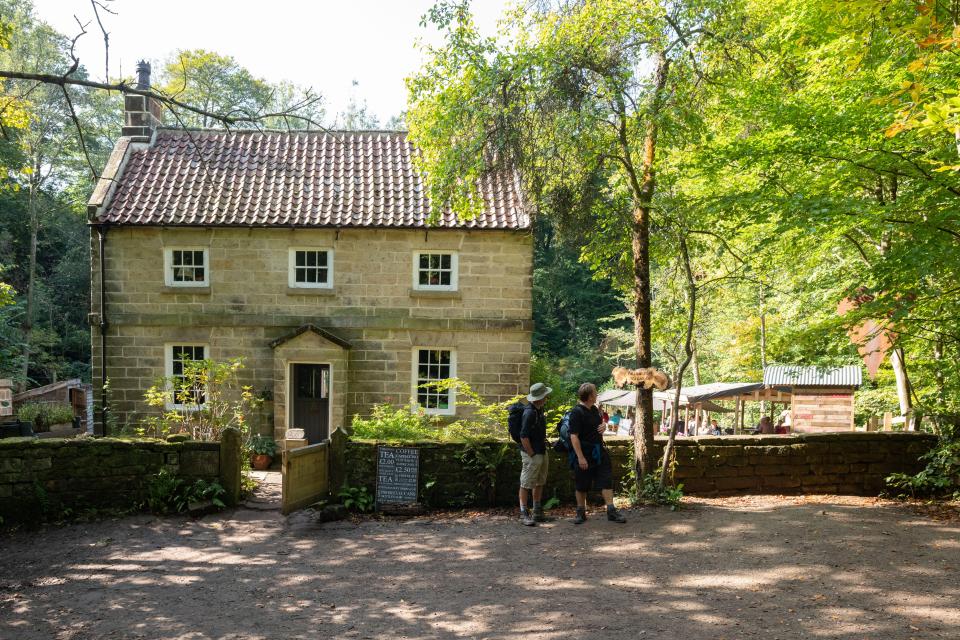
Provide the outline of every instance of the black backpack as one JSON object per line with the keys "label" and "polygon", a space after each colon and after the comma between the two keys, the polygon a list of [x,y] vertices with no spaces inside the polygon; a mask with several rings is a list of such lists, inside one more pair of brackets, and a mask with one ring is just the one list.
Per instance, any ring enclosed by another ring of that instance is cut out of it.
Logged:
{"label": "black backpack", "polygon": [[522,418],[527,405],[521,402],[517,402],[507,407],[508,415],[508,428],[509,434],[512,440],[519,444],[520,442],[520,433],[522,426]]}
{"label": "black backpack", "polygon": [[570,438],[569,425],[571,415],[573,408],[564,413],[557,427],[559,438],[554,445],[554,450],[560,453],[569,453],[573,452],[572,442]]}

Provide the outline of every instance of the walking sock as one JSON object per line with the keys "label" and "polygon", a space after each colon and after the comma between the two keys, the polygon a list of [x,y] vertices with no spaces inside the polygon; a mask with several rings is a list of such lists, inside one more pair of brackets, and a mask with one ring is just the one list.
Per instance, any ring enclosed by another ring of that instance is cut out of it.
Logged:
{"label": "walking sock", "polygon": [[533,503],[533,510],[535,511],[542,510],[541,502],[535,501]]}

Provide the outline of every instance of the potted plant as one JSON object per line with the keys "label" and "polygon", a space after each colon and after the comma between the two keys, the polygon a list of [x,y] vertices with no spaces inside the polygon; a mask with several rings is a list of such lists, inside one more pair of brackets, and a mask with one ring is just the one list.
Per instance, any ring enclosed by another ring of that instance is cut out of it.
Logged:
{"label": "potted plant", "polygon": [[277,449],[276,442],[271,438],[260,434],[256,434],[251,437],[248,446],[250,453],[251,466],[257,470],[267,470],[270,466]]}

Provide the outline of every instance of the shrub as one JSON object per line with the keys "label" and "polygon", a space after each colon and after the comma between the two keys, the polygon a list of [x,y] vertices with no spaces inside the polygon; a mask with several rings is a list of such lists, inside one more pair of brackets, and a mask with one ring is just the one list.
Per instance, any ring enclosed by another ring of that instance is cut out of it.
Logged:
{"label": "shrub", "polygon": [[520,396],[502,402],[488,403],[465,382],[456,378],[431,382],[424,385],[442,392],[453,390],[457,393],[457,407],[471,409],[469,416],[444,425],[443,417],[427,415],[421,408],[395,407],[388,404],[375,405],[369,418],[354,416],[352,424],[353,436],[357,438],[386,441],[434,441],[459,442],[508,440],[507,415],[509,406],[519,400]]}
{"label": "shrub", "polygon": [[675,486],[664,486],[661,490],[659,474],[652,473],[644,476],[639,488],[638,496],[641,503],[645,503],[669,506],[671,510],[676,510],[680,508],[683,495],[683,485],[679,484]]}
{"label": "shrub", "polygon": [[199,502],[208,500],[219,508],[223,508],[225,504],[222,499],[226,491],[217,481],[210,482],[199,478],[190,484],[167,469],[162,469],[159,473],[149,479],[147,486],[147,506],[152,512],[162,514],[186,512],[189,508],[190,503]]}
{"label": "shrub", "polygon": [[51,425],[72,422],[74,417],[73,409],[70,405],[64,404],[38,403],[26,403],[18,409],[17,416],[20,421],[33,423],[35,431],[47,431]]}
{"label": "shrub", "polygon": [[368,491],[366,487],[353,487],[344,485],[338,494],[338,496],[345,508],[363,513],[368,512],[373,510],[375,506],[375,499]]}
{"label": "shrub", "polygon": [[[163,377],[145,393],[146,403],[162,411],[161,415],[145,418],[139,434],[162,438],[171,433],[188,433],[193,440],[217,441],[225,427],[237,427],[245,437],[249,430],[247,415],[263,401],[253,395],[252,387],[239,384],[239,373],[244,367],[242,358],[235,358],[221,363],[209,359],[185,364],[183,377]],[[172,404],[175,397],[181,400],[180,406]]]}
{"label": "shrub", "polygon": [[360,439],[396,441],[438,440],[440,435],[436,423],[422,410],[413,410],[409,408],[395,408],[388,404],[379,404],[374,406],[370,418],[362,418],[358,415],[354,416],[352,424],[353,436]]}
{"label": "shrub", "polygon": [[941,438],[937,447],[920,458],[926,463],[926,467],[915,475],[896,473],[887,477],[886,482],[898,495],[923,496],[949,496],[960,501],[960,438],[946,436]]}

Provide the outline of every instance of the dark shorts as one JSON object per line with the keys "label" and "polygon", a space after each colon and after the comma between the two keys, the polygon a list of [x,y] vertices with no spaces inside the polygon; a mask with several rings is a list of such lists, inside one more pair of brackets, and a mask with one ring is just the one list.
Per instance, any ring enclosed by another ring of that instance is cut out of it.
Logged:
{"label": "dark shorts", "polygon": [[592,489],[599,490],[612,489],[612,464],[608,451],[604,447],[599,464],[591,465],[587,470],[581,470],[577,464],[574,469],[574,480],[575,490],[579,492],[587,492]]}

